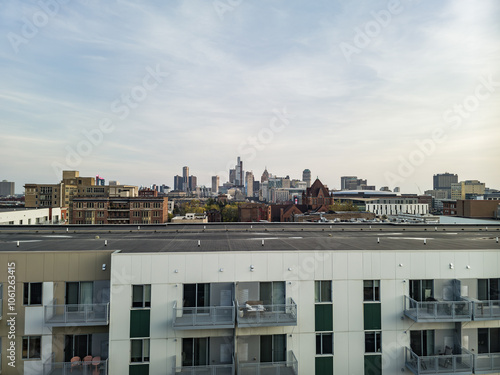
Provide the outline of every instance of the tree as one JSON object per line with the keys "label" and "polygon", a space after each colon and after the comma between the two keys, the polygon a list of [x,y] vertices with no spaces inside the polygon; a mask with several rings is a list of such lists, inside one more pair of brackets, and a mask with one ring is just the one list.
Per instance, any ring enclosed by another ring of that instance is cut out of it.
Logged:
{"label": "tree", "polygon": [[328,207],[332,211],[358,211],[358,207],[355,205],[354,205],[352,201],[347,201],[349,202],[340,203],[342,202],[334,202],[334,204]]}
{"label": "tree", "polygon": [[222,221],[225,222],[237,222],[238,220],[238,206],[235,204],[228,204],[223,208],[221,212],[222,216]]}

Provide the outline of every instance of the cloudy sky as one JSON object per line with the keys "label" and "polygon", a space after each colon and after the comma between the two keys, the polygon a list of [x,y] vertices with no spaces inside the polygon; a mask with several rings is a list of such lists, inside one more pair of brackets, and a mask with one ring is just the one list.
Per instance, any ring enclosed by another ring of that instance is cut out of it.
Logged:
{"label": "cloudy sky", "polygon": [[500,104],[500,3],[496,0],[469,1],[461,0],[435,1],[426,0],[360,1],[223,0],[149,1],[50,0],[32,1],[4,0],[0,2],[0,178],[15,182],[18,193],[26,182],[58,183],[61,169],[77,169],[84,177],[99,174],[107,179],[135,185],[173,184],[173,178],[186,164],[201,184],[210,184],[210,175],[219,174],[225,181],[228,169],[241,155],[245,170],[252,170],[259,178],[265,166],[272,174],[299,178],[306,167],[331,188],[339,188],[341,175],[356,175],[377,186],[401,186],[404,193],[432,188],[432,174],[446,172],[458,173],[460,179],[479,179],[491,188],[500,188]]}

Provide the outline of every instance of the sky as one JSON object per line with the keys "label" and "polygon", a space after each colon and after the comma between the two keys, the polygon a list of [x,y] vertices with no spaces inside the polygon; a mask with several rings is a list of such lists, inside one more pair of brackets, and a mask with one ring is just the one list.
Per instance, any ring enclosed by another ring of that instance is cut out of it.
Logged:
{"label": "sky", "polygon": [[219,175],[223,183],[240,155],[245,169],[259,179],[264,169],[275,175],[300,179],[306,167],[330,188],[340,188],[340,176],[355,175],[368,180],[369,185],[401,187],[402,192],[417,193],[432,188],[432,174],[448,172],[458,174],[459,180],[478,179],[488,187],[500,189],[500,3],[496,0],[469,1],[461,0],[401,0],[379,1],[319,0],[313,2],[286,0],[194,0],[184,1],[70,0],[0,1],[0,180],[15,181],[17,193],[22,193],[24,183],[59,183],[62,170],[79,170],[82,176],[100,175],[106,179],[134,185],[173,184],[173,175],[182,174],[182,167],[187,165],[200,184],[211,185],[211,175]]}

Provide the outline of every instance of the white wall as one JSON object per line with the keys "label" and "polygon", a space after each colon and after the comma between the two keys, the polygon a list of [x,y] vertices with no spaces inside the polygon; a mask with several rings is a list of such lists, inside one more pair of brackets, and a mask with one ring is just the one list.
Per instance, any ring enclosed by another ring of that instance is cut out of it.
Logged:
{"label": "white wall", "polygon": [[[160,253],[120,253],[112,255],[112,277],[110,343],[110,374],[122,374],[127,372],[129,349],[129,314],[131,303],[131,284],[152,284],[151,331],[151,354],[150,375],[171,374],[174,355],[180,360],[182,337],[231,336],[232,330],[210,330],[176,331],[172,330],[172,308],[175,301],[182,302],[182,283],[201,283],[267,281],[286,281],[286,297],[292,297],[298,305],[298,326],[247,328],[236,328],[236,335],[286,334],[288,350],[293,350],[299,361],[299,373],[308,373],[314,368],[315,348],[314,315],[314,280],[333,280],[333,292],[334,370],[336,374],[363,374],[364,341],[363,320],[363,279],[381,279],[382,337],[383,372],[389,374],[410,374],[404,367],[404,347],[409,345],[409,330],[432,329],[452,329],[455,323],[416,323],[403,316],[403,298],[408,292],[408,279],[470,279],[500,277],[500,251],[427,250],[405,251],[275,251]],[[498,321],[490,322],[467,322],[467,329],[490,324],[498,326]],[[450,270],[449,263],[454,263],[454,268]],[[250,271],[250,265],[254,265],[254,271]]]}

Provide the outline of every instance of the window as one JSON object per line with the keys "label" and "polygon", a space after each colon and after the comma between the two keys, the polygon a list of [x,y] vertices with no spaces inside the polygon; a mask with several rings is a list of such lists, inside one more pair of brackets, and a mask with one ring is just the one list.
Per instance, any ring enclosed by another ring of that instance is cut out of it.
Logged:
{"label": "window", "polygon": [[22,359],[41,359],[41,336],[23,336],[22,340]]}
{"label": "window", "polygon": [[66,282],[66,305],[77,304],[93,304],[93,282]]}
{"label": "window", "polygon": [[433,280],[410,280],[410,298],[420,302],[429,300],[433,299],[434,295],[433,290]]}
{"label": "window", "polygon": [[433,356],[435,353],[434,343],[435,331],[433,330],[422,330],[420,331],[410,331],[410,345],[411,349],[416,355],[421,356]]}
{"label": "window", "polygon": [[146,285],[132,285],[132,308],[144,308],[151,307],[151,285],[150,284]]}
{"label": "window", "polygon": [[315,281],[315,302],[332,302],[332,282],[330,281]]}
{"label": "window", "polygon": [[260,336],[260,356],[261,362],[281,362],[286,361],[286,335],[282,334],[276,335],[264,335]]}
{"label": "window", "polygon": [[322,355],[329,354],[333,354],[333,333],[317,333],[316,336],[316,354]]}
{"label": "window", "polygon": [[24,297],[23,304],[26,305],[41,305],[42,303],[42,283],[40,282],[38,283],[24,283]]}
{"label": "window", "polygon": [[[184,307],[206,307],[210,305],[210,284],[206,283],[202,284],[184,284]],[[199,313],[203,313],[205,310],[201,309]]]}
{"label": "window", "polygon": [[500,279],[497,278],[493,279],[478,279],[478,300],[500,300],[499,288],[500,284]]}
{"label": "window", "polygon": [[380,353],[381,351],[381,332],[379,331],[373,331],[371,332],[365,332],[365,353]]}
{"label": "window", "polygon": [[209,338],[182,338],[182,366],[202,366],[209,365]]}
{"label": "window", "polygon": [[380,281],[378,280],[364,280],[363,285],[364,301],[380,301]]}
{"label": "window", "polygon": [[478,354],[491,353],[500,353],[500,328],[478,328]]}
{"label": "window", "polygon": [[132,339],[131,342],[131,362],[134,363],[149,362],[150,350],[150,339]]}

